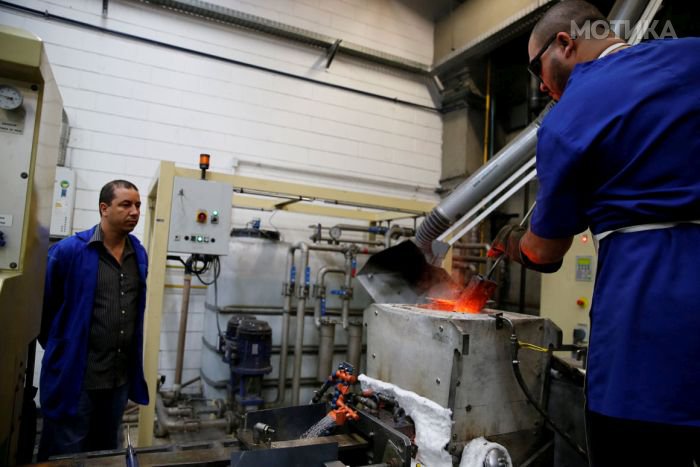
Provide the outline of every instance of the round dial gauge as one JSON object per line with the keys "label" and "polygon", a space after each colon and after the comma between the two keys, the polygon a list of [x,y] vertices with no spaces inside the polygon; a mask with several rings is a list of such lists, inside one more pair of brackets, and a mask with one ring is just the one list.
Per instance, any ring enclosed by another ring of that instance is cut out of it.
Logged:
{"label": "round dial gauge", "polygon": [[329,230],[329,234],[332,239],[336,241],[338,241],[342,235],[342,231],[340,227],[336,226],[334,226]]}
{"label": "round dial gauge", "polygon": [[0,85],[0,109],[9,110],[14,110],[18,108],[22,105],[23,99],[21,92],[16,88],[12,86],[8,85]]}

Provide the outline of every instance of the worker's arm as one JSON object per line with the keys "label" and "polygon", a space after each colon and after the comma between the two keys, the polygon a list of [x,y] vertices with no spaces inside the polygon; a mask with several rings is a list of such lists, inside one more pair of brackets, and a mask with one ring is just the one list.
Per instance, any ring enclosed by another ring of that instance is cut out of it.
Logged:
{"label": "worker's arm", "polygon": [[522,227],[509,225],[501,229],[494,240],[488,253],[489,257],[497,257],[505,254],[508,258],[536,271],[547,273],[556,272],[561,266],[563,257],[572,244],[573,237],[557,239],[546,239],[535,234],[531,231]]}
{"label": "worker's arm", "polygon": [[44,350],[45,349],[55,316],[59,309],[63,300],[63,292],[65,273],[61,266],[60,249],[56,243],[49,250],[45,277],[42,316],[38,340]]}
{"label": "worker's arm", "polygon": [[530,261],[536,264],[544,264],[560,262],[573,243],[573,237],[557,239],[547,239],[534,234],[531,230],[527,230],[520,241],[520,250]]}

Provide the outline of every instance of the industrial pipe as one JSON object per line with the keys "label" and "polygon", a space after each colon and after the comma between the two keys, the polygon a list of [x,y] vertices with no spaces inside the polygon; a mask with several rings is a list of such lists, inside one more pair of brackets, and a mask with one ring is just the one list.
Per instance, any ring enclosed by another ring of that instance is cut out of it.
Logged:
{"label": "industrial pipe", "polygon": [[192,273],[192,266],[193,258],[191,257],[185,262],[185,270],[183,284],[183,288],[180,318],[178,333],[176,360],[173,389],[173,393],[177,396],[182,388],[182,376],[186,335],[191,285]]}
{"label": "industrial pipe", "polygon": [[323,381],[327,380],[332,371],[333,358],[335,347],[335,330],[336,324],[333,320],[325,318],[321,320],[320,337],[318,355],[318,364],[317,377],[319,381]]}
{"label": "industrial pipe", "polygon": [[171,432],[177,432],[198,431],[202,428],[210,428],[223,429],[229,432],[231,429],[233,420],[229,417],[203,420],[197,419],[176,419],[169,415],[165,406],[161,398],[156,395],[156,413],[158,425],[156,431],[158,436],[162,437]]}
{"label": "industrial pipe", "polygon": [[[544,117],[555,104],[552,100],[533,122],[527,127],[512,141],[502,149],[487,163],[481,167],[436,206],[421,224],[415,238],[416,243],[430,260],[433,256],[431,243],[436,239],[455,222],[534,156],[537,143],[537,132]],[[614,5],[608,17],[616,34],[622,36],[622,20],[627,20],[630,24],[636,24],[643,12],[648,2],[644,0],[618,0]]]}
{"label": "industrial pipe", "polygon": [[537,141],[536,134],[542,120],[553,104],[549,104],[545,109],[529,126],[487,163],[479,168],[474,174],[453,190],[451,194],[441,201],[421,224],[416,234],[416,244],[428,257],[432,256],[432,242],[436,239],[456,221],[503,182],[534,155]]}
{"label": "industrial pipe", "polygon": [[[632,25],[636,24],[642,15],[650,0],[617,0],[613,6],[608,16],[608,20],[611,24],[611,28],[617,36],[626,40],[629,39],[629,34],[633,31]],[[629,28],[624,27],[623,20],[626,20]]]}
{"label": "industrial pipe", "polygon": [[355,260],[355,252],[352,248],[345,252],[345,264],[344,271],[345,271],[343,292],[342,299],[342,310],[341,315],[343,329],[348,330],[349,315],[350,301],[352,297],[352,292],[351,283],[353,275],[353,264]]}
{"label": "industrial pipe", "polygon": [[352,322],[348,328],[348,341],[347,360],[353,367],[356,375],[360,375],[360,367],[362,350],[363,327],[361,322]]}
{"label": "industrial pipe", "polygon": [[300,384],[302,360],[302,354],[304,331],[304,318],[306,301],[306,297],[308,293],[309,279],[309,273],[307,273],[309,258],[309,245],[301,241],[297,246],[300,250],[299,275],[303,275],[296,288],[297,292],[296,334],[292,385],[292,405],[299,405],[300,401]]}
{"label": "industrial pipe", "polygon": [[[309,262],[309,250],[320,251],[338,252],[344,254],[349,251],[353,251],[353,255],[362,254],[373,254],[383,250],[378,248],[360,248],[355,245],[321,245],[317,244],[309,245],[304,242],[300,242],[297,246],[301,251],[299,274],[304,274],[304,280],[296,287],[298,302],[297,301],[295,352],[292,381],[292,405],[298,405],[300,398],[300,387],[304,330],[304,318],[306,302],[306,296],[308,295],[309,275],[307,269]],[[349,300],[343,302],[345,307],[342,313],[345,317],[344,321],[347,322],[349,315]],[[352,259],[354,256],[350,258],[350,271],[352,267]],[[348,261],[346,256],[346,272],[348,269]]]}
{"label": "industrial pipe", "polygon": [[392,240],[397,239],[401,237],[411,237],[415,234],[415,230],[411,228],[403,227],[397,224],[393,224],[385,234],[385,242],[384,244],[385,248],[391,247]]}
{"label": "industrial pipe", "polygon": [[[180,385],[178,391],[172,390],[167,391],[165,390],[159,390],[160,395],[164,400],[167,405],[168,405],[174,402],[179,398],[180,394],[184,388],[202,379],[198,376],[185,382]],[[138,408],[138,406],[135,407]]]}
{"label": "industrial pipe", "polygon": [[317,274],[316,283],[316,294],[314,306],[314,322],[317,329],[321,328],[321,303],[325,296],[325,275],[333,273],[338,273],[342,274],[345,273],[345,269],[335,268],[325,266],[320,268]]}
{"label": "industrial pipe", "polygon": [[284,300],[282,316],[282,322],[281,339],[279,371],[277,394],[276,399],[269,404],[265,404],[269,407],[281,406],[283,404],[286,390],[286,377],[288,352],[289,329],[291,305],[291,301],[295,286],[296,275],[294,268],[294,258],[295,252],[298,246],[292,245],[288,250],[286,258],[286,277],[284,293]]}

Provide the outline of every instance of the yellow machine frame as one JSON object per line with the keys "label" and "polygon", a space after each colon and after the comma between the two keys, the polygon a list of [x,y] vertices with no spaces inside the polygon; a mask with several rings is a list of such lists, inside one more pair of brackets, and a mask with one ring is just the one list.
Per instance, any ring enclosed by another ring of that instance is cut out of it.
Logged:
{"label": "yellow machine frame", "polygon": [[[424,216],[434,207],[434,203],[395,197],[383,196],[344,190],[213,172],[207,172],[206,179],[229,184],[232,188],[232,207],[271,211],[278,210],[315,215],[367,221],[371,224],[386,221]],[[138,446],[152,445],[159,353],[168,241],[174,177],[200,179],[201,174],[199,170],[176,167],[173,162],[161,162],[157,176],[149,191],[144,237],[149,255],[149,268],[144,337],[144,367],[151,403],[140,409]]]}

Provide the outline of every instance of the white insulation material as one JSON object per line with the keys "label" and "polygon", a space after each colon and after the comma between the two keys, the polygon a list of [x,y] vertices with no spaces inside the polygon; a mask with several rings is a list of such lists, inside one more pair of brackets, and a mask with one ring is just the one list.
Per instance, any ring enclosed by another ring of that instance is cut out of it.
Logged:
{"label": "white insulation material", "polygon": [[460,467],[483,467],[488,454],[492,449],[498,449],[506,456],[507,462],[503,467],[513,467],[512,461],[508,452],[502,445],[488,441],[482,437],[471,440],[464,448],[459,466]]}
{"label": "white insulation material", "polygon": [[415,424],[416,434],[415,442],[418,447],[416,462],[423,467],[452,467],[452,459],[450,455],[444,448],[450,440],[452,422],[450,410],[441,406],[436,403],[413,392],[402,389],[393,384],[374,379],[362,374],[359,379],[363,389],[371,389],[376,392],[382,392],[394,397],[400,405],[413,420]]}

